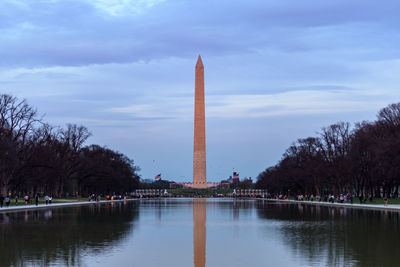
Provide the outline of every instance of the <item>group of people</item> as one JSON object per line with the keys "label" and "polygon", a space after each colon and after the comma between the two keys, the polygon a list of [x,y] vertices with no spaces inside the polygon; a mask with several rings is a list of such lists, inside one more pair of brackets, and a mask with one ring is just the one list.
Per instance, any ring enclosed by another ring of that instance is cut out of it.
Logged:
{"label": "group of people", "polygon": [[106,195],[105,198],[107,200],[118,200],[127,199],[121,195]]}
{"label": "group of people", "polygon": [[[126,196],[118,195],[106,195],[105,198],[105,200],[119,200],[126,199]],[[89,201],[100,201],[101,199],[101,195],[97,195],[93,194],[89,196]]]}
{"label": "group of people", "polygon": [[350,194],[341,194],[337,196],[336,196],[333,194],[324,195],[323,197],[319,195],[314,196],[313,194],[309,195],[304,195],[300,194],[302,195],[296,195],[294,198],[294,200],[303,201],[316,201],[321,202],[321,201],[333,203],[335,202],[340,203],[349,203],[353,204],[353,200],[354,196]]}
{"label": "group of people", "polygon": [[51,204],[52,204],[52,198],[53,200],[52,196],[49,196],[47,195],[43,198],[45,199],[45,203],[46,205]]}
{"label": "group of people", "polygon": [[[45,204],[47,205],[52,203],[52,198],[53,200],[52,196],[46,195],[45,194],[44,201],[45,199]],[[26,205],[31,204],[31,199],[29,195],[25,195],[24,198],[25,203]],[[35,205],[38,206],[40,199],[40,195],[38,192],[34,197],[35,201]]]}
{"label": "group of people", "polygon": [[[308,194],[302,194],[294,195],[294,200],[299,201],[316,201],[321,202],[321,201],[333,203],[348,203],[353,204],[353,201],[358,198],[360,204],[365,204],[368,199],[370,203],[373,203],[373,198],[371,195],[367,196],[359,195],[359,196],[352,194],[348,193],[346,194],[340,194],[335,196],[334,194],[329,194],[321,196],[320,195]],[[291,198],[287,195],[281,194],[268,194],[267,193],[266,198],[272,199],[276,199],[285,200]],[[383,198],[384,204],[387,205],[388,201],[388,197],[385,195]]]}
{"label": "group of people", "polygon": [[287,195],[280,194],[276,194],[272,195],[271,194],[267,194],[266,197],[267,198],[277,199],[284,200],[288,199]]}
{"label": "group of people", "polygon": [[[313,194],[309,195],[305,194],[306,195],[302,195],[302,194],[294,196],[294,200],[303,201],[316,201],[321,202],[321,201],[333,203],[337,202],[338,203],[348,203],[353,204],[354,199],[358,196],[356,196],[348,193],[346,194],[340,194],[336,196],[333,194],[324,195],[323,197],[319,196],[320,195],[314,196]],[[365,204],[368,199],[372,204],[373,202],[373,196],[365,197],[363,195],[359,195],[358,198],[360,204]],[[384,205],[387,205],[388,201],[388,199],[386,196],[382,199],[384,200]],[[286,199],[286,195],[285,198],[283,199]]]}
{"label": "group of people", "polygon": [[0,208],[3,208],[4,202],[5,202],[7,208],[10,204],[11,200],[9,195],[8,195],[4,198],[1,194],[0,197]]}
{"label": "group of people", "polygon": [[89,196],[89,201],[97,201],[97,202],[101,200],[101,197],[102,196],[93,194]]}
{"label": "group of people", "polygon": [[[11,202],[11,199],[14,197],[10,194],[9,193],[6,197],[2,197],[4,196],[0,194],[0,208],[3,208],[5,202],[6,207],[9,207]],[[52,196],[46,195],[45,194],[44,198],[46,205],[51,204],[53,199]],[[32,203],[32,199],[31,198],[29,194],[25,195],[23,199],[24,199],[26,205],[28,205]],[[35,194],[34,198],[36,206],[40,205],[39,204],[40,198],[40,194],[38,193],[36,194]],[[19,197],[20,196],[16,195],[14,196],[15,202],[15,204],[18,205]]]}

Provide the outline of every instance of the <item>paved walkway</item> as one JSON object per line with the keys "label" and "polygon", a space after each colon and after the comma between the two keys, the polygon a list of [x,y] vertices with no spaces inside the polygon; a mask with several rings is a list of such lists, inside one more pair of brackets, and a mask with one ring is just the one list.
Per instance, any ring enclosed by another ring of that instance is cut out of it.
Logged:
{"label": "paved walkway", "polygon": [[387,206],[374,204],[361,204],[339,203],[320,202],[316,201],[300,201],[290,200],[270,199],[265,199],[266,201],[273,202],[289,203],[294,204],[299,203],[313,205],[336,207],[341,207],[354,208],[363,209],[382,210],[399,211],[400,213],[400,206],[398,205],[392,205],[388,204]]}
{"label": "paved walkway", "polygon": [[117,202],[132,201],[136,199],[128,199],[126,200],[104,200],[96,202],[97,201],[82,201],[78,202],[78,201],[74,202],[56,203],[51,204],[47,205],[45,204],[41,204],[37,206],[35,204],[27,205],[10,206],[10,207],[3,206],[3,208],[0,208],[0,213],[2,213],[12,211],[34,210],[36,209],[53,208],[62,207],[73,206],[86,205],[90,204],[105,203]]}

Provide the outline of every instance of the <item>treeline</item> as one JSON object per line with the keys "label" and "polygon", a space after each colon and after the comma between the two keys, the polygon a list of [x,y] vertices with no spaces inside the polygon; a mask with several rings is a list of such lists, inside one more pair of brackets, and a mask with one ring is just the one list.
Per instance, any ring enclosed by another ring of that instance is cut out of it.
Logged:
{"label": "treeline", "polygon": [[319,195],[349,193],[357,195],[375,197],[379,196],[398,197],[400,181],[400,103],[388,105],[387,107],[380,110],[375,121],[356,123],[352,129],[348,122],[341,122],[322,128],[318,136],[299,139],[288,148],[277,165],[268,168],[257,177],[256,187],[266,189],[271,193],[284,194],[315,194]]}
{"label": "treeline", "polygon": [[123,193],[131,191],[139,186],[138,168],[131,159],[120,153],[107,148],[96,145],[84,146],[85,142],[92,135],[86,127],[73,124],[68,124],[66,128],[53,127],[43,121],[43,118],[39,116],[37,110],[25,101],[9,95],[0,94],[0,192],[3,196],[9,193],[27,194],[45,193],[60,197],[67,195],[86,195],[94,193],[100,194],[117,193]]}

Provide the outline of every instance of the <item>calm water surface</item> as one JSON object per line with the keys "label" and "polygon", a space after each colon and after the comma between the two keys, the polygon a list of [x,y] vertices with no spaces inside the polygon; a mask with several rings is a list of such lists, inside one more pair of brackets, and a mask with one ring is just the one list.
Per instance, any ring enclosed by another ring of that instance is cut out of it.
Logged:
{"label": "calm water surface", "polygon": [[167,199],[163,200],[146,200],[124,203],[96,204],[85,206],[0,214],[0,266],[169,266],[173,267],[254,266],[400,266],[400,234],[399,229],[400,213],[309,206],[301,204],[274,204],[260,200]]}

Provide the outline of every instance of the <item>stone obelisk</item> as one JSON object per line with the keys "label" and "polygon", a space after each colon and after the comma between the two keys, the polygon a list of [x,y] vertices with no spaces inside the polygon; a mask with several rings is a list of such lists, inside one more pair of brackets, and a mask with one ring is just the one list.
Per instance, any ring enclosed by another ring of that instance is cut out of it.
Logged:
{"label": "stone obelisk", "polygon": [[194,122],[194,144],[193,167],[193,188],[207,188],[206,175],[206,158],[205,135],[205,112],[204,89],[204,68],[202,60],[199,55],[196,65],[195,70],[195,99]]}

